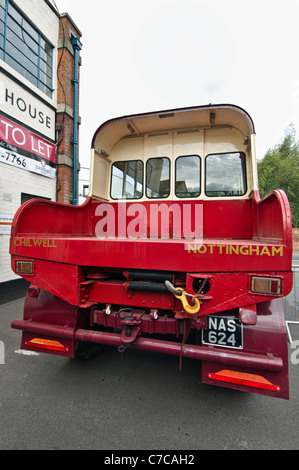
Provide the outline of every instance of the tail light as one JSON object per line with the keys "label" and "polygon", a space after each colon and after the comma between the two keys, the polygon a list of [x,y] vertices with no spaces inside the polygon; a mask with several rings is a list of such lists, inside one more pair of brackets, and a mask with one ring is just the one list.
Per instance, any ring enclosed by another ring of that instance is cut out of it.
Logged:
{"label": "tail light", "polygon": [[254,292],[258,293],[267,294],[280,295],[281,293],[281,279],[277,278],[263,277],[255,276],[251,278],[251,291]]}
{"label": "tail light", "polygon": [[23,260],[19,260],[17,261],[16,262],[16,272],[17,274],[32,275],[34,274],[34,262],[32,261]]}

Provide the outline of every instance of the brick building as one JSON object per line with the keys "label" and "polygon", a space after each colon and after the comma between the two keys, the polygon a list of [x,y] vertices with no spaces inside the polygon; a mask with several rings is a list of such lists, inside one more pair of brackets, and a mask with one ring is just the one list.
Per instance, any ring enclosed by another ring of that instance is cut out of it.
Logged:
{"label": "brick building", "polygon": [[0,300],[13,298],[18,290],[24,288],[22,279],[16,277],[10,267],[9,242],[12,219],[20,204],[34,197],[41,197],[68,204],[76,204],[79,166],[78,161],[78,138],[80,118],[78,114],[80,53],[81,47],[81,32],[67,13],[60,14],[49,0],[0,0],[0,269]]}

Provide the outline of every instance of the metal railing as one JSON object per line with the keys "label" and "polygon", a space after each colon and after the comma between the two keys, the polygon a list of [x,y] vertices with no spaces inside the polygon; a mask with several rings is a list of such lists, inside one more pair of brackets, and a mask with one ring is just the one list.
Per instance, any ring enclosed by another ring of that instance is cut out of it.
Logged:
{"label": "metal railing", "polygon": [[292,343],[293,341],[290,329],[290,325],[299,325],[298,313],[299,309],[299,291],[297,294],[297,285],[299,289],[299,265],[293,264],[292,268],[293,268],[294,275],[293,288],[291,292],[284,300],[284,305],[286,320],[286,326],[288,337],[289,342]]}

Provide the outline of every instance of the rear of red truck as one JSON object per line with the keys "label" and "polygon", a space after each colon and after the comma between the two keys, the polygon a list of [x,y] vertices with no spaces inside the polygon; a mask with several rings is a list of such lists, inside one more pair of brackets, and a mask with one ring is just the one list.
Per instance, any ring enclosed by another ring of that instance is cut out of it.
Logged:
{"label": "rear of red truck", "polygon": [[285,399],[289,398],[288,349],[285,318],[281,300],[292,290],[292,225],[290,208],[284,191],[276,190],[261,200],[259,196],[255,144],[255,130],[250,116],[241,108],[231,105],[210,105],[123,117],[106,122],[94,134],[91,152],[90,194],[82,206],[66,205],[44,200],[30,200],[20,207],[14,218],[10,246],[12,270],[31,282],[25,301],[23,319],[13,320],[12,327],[22,331],[22,348],[71,358],[92,356],[104,345],[114,345],[121,351],[131,348],[178,356],[180,369],[184,358],[192,358],[201,361],[202,382]]}

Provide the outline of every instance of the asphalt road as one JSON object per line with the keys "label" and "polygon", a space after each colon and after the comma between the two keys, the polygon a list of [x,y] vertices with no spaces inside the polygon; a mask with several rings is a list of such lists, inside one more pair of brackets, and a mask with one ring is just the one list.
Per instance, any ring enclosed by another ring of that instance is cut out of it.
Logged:
{"label": "asphalt road", "polygon": [[[220,450],[299,449],[299,365],[290,364],[290,400],[288,401],[235,391],[201,384],[199,362],[185,359],[182,372],[178,372],[178,358],[127,349],[123,356],[114,348],[106,347],[100,356],[89,362],[80,362],[48,355],[23,355],[20,350],[20,332],[10,329],[11,320],[22,317],[23,299],[0,306],[0,339],[5,345],[5,364],[0,366],[0,449],[20,450],[95,449],[106,451],[108,456],[120,450],[130,451],[144,449],[158,453],[162,449],[179,451],[198,450]],[[293,338],[299,340],[299,329]]]}

